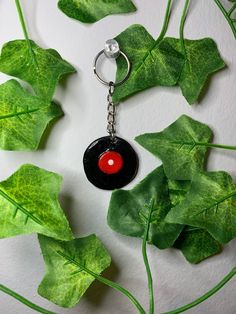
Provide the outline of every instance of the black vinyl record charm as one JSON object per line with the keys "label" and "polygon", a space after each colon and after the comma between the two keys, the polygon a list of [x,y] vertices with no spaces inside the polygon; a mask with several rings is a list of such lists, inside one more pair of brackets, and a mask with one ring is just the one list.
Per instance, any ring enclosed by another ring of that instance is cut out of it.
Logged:
{"label": "black vinyl record charm", "polygon": [[[113,101],[113,97],[115,87],[121,85],[128,79],[131,68],[131,64],[126,54],[120,50],[118,42],[111,38],[110,40],[106,41],[105,48],[98,53],[95,58],[93,67],[94,73],[98,80],[103,84],[109,87],[109,92],[107,96],[107,131],[109,135],[98,139],[91,143],[85,151],[83,161],[85,173],[89,181],[98,188],[106,190],[112,190],[121,188],[131,182],[136,175],[138,168],[138,158],[136,153],[130,144],[123,139],[116,136],[116,106]],[[123,57],[127,65],[127,70],[123,78],[115,82],[107,81],[100,76],[97,70],[97,63],[101,55],[104,55],[108,58],[115,59],[120,56]]]}
{"label": "black vinyl record charm", "polygon": [[110,136],[106,136],[96,140],[89,145],[84,154],[83,162],[84,166],[85,173],[88,179],[92,184],[101,189],[110,190],[121,188],[131,182],[136,175],[138,168],[138,158],[136,153],[130,144],[123,139],[117,137],[111,138]]}

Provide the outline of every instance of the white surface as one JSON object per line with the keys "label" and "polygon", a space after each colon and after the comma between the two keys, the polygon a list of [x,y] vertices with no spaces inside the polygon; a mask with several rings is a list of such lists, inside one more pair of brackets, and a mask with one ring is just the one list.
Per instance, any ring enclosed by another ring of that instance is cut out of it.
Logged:
{"label": "white surface", "polygon": [[[106,216],[110,193],[96,189],[86,180],[82,166],[83,153],[89,143],[96,138],[105,135],[106,120],[106,89],[94,78],[91,66],[95,54],[103,48],[105,40],[114,37],[133,23],[142,23],[155,38],[161,28],[166,0],[134,0],[139,9],[137,13],[124,16],[110,16],[92,25],[86,25],[68,18],[57,9],[56,0],[22,0],[29,26],[31,38],[43,47],[57,49],[65,59],[71,62],[78,70],[78,74],[72,75],[65,86],[58,87],[55,98],[62,104],[65,115],[53,128],[43,149],[30,153],[0,152],[0,180],[4,179],[25,163],[32,163],[64,175],[64,182],[61,199],[75,233],[80,237],[94,232],[101,238],[111,253],[115,265],[108,275],[122,285],[133,291],[147,308],[148,302],[146,278],[140,250],[141,244],[140,240],[121,236],[112,232],[106,224]],[[193,2],[186,28],[186,37],[197,38],[209,36],[215,39],[223,57],[229,67],[216,75],[211,79],[209,88],[200,104],[190,107],[182,96],[179,88],[153,88],[131,98],[119,107],[119,135],[131,141],[138,134],[161,130],[184,113],[209,124],[215,132],[215,142],[230,144],[236,144],[235,119],[236,113],[235,98],[236,42],[226,22],[213,1],[198,0]],[[63,310],[41,298],[37,294],[37,287],[44,274],[44,266],[35,235],[0,240],[0,282],[19,292],[33,301],[58,313],[83,314],[131,314],[137,312],[122,295],[97,283],[93,285],[77,307],[70,310]],[[157,314],[189,302],[202,294],[215,285],[236,263],[236,242],[232,241],[225,249],[223,253],[196,266],[187,263],[179,251],[173,250],[160,251],[150,247],[149,254],[154,276]],[[236,278],[219,293],[211,299],[188,313],[201,314],[234,314],[236,310],[236,300],[235,296]],[[0,4],[0,44],[23,37],[13,1],[3,0]],[[209,169],[229,171],[236,178],[236,152],[215,151],[210,154]],[[133,143],[140,156],[140,171],[132,186],[158,165],[159,161],[146,151]],[[0,293],[0,314],[26,314],[34,312],[9,297]],[[177,1],[169,30],[169,35],[177,36],[180,15],[184,1]],[[0,78],[3,83],[8,77],[1,74]]]}

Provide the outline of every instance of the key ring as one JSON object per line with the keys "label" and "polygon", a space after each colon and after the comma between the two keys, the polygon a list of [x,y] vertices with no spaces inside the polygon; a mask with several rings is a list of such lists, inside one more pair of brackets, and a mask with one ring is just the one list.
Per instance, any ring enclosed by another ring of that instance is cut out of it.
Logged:
{"label": "key ring", "polygon": [[[116,86],[120,85],[126,81],[130,73],[131,67],[131,63],[124,52],[120,51],[119,44],[114,39],[110,39],[105,43],[105,48],[98,53],[95,58],[93,67],[96,78],[103,84],[109,87],[107,98],[107,131],[109,136],[99,138],[92,142],[87,148],[84,154],[83,161],[85,173],[89,181],[94,185],[99,188],[107,190],[111,190],[120,188],[128,184],[136,175],[139,163],[137,154],[129,143],[123,139],[116,136],[116,110],[118,103],[115,104],[113,100],[113,96]],[[97,64],[99,57],[104,54],[108,58],[116,59],[120,55],[127,61],[127,72],[124,78],[117,82],[107,81],[100,76],[97,72]]]}
{"label": "key ring", "polygon": [[95,75],[99,81],[103,84],[107,86],[110,86],[111,81],[107,81],[100,76],[97,71],[97,63],[100,57],[100,56],[104,54],[106,57],[115,59],[119,56],[121,55],[125,60],[127,64],[127,71],[125,77],[121,80],[117,82],[113,83],[113,87],[118,86],[124,83],[128,78],[130,74],[131,68],[131,64],[126,54],[119,49],[119,44],[113,39],[111,39],[106,41],[105,48],[99,52],[96,56],[94,60],[93,70]]}

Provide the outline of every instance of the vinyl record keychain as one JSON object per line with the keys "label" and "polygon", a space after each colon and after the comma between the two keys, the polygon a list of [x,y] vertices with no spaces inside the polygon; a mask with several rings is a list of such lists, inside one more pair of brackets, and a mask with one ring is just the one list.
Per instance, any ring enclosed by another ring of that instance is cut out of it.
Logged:
{"label": "vinyl record keychain", "polygon": [[[129,143],[123,139],[116,136],[115,124],[116,108],[115,104],[113,102],[112,97],[115,87],[124,83],[130,74],[131,66],[129,59],[119,48],[119,44],[113,39],[106,41],[104,49],[97,54],[94,61],[94,74],[101,83],[109,87],[109,92],[107,98],[108,104],[107,109],[108,113],[107,120],[108,123],[107,128],[108,136],[97,139],[89,145],[84,154],[83,162],[86,175],[88,179],[92,184],[101,189],[110,190],[121,188],[131,182],[136,175],[138,168],[138,158],[136,153]],[[127,64],[127,71],[123,79],[117,82],[107,82],[97,73],[97,63],[101,55],[104,55],[108,58],[116,58],[120,56],[124,58]]]}

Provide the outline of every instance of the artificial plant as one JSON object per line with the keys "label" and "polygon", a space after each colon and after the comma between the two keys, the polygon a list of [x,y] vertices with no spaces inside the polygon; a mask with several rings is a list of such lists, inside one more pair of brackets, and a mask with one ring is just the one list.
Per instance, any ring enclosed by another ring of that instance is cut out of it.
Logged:
{"label": "artificial plant", "polygon": [[[228,4],[221,0],[214,0],[214,1],[222,13],[231,29],[236,40],[236,23],[235,15],[236,9],[236,1],[234,0],[229,0],[227,1],[232,3],[230,4]],[[228,7],[230,8],[227,8]]]}
{"label": "artificial plant", "polygon": [[113,14],[127,13],[136,11],[136,8],[134,4],[131,0],[100,0],[96,1],[92,0],[59,0],[58,5],[59,9],[63,12],[68,16],[78,20],[85,23],[93,23],[103,18],[108,15]]}
{"label": "artificial plant", "polygon": [[34,94],[25,90],[16,80],[12,80],[0,85],[0,101],[1,105],[0,114],[0,148],[4,150],[35,150],[39,147],[40,141],[45,130],[51,121],[62,116],[63,112],[58,104],[53,103],[53,96],[57,85],[61,77],[67,74],[75,72],[74,67],[60,57],[58,52],[52,49],[43,49],[29,39],[29,37],[19,0],[15,0],[16,5],[25,38],[24,40],[14,40],[7,43],[3,46],[0,58],[0,71],[23,81],[29,83],[34,92]]}
{"label": "artificial plant", "polygon": [[[116,37],[122,51],[124,51],[132,62],[132,68],[130,76],[126,83],[116,88],[113,98],[116,103],[136,93],[148,88],[155,86],[172,86],[179,85],[186,100],[191,104],[195,103],[199,98],[202,91],[209,77],[215,72],[223,68],[225,64],[220,55],[215,42],[210,38],[205,38],[197,40],[184,39],[184,27],[190,0],[186,0],[181,20],[179,32],[179,38],[174,38],[166,37],[173,1],[168,0],[162,31],[155,41],[152,37],[142,25],[132,25]],[[117,81],[121,78],[125,70],[125,63],[123,59],[117,58]]]}
{"label": "artificial plant", "polygon": [[[140,135],[135,139],[142,146],[162,160],[163,164],[154,170],[136,186],[130,190],[117,190],[112,193],[108,213],[108,223],[112,229],[124,235],[142,238],[142,254],[147,273],[149,293],[149,311],[145,309],[132,293],[118,284],[102,276],[102,272],[111,264],[111,256],[96,235],[91,235],[81,238],[74,238],[68,221],[58,201],[61,179],[59,175],[31,165],[24,165],[9,178],[0,183],[0,237],[4,238],[22,234],[37,233],[47,272],[39,285],[38,294],[63,307],[71,307],[78,303],[83,295],[95,279],[123,294],[130,300],[140,314],[154,314],[155,310],[153,280],[147,252],[147,244],[153,245],[160,249],[179,248],[190,263],[198,263],[222,250],[224,245],[236,236],[235,222],[236,218],[236,190],[232,178],[225,172],[208,172],[205,166],[206,156],[209,148],[231,149],[236,150],[234,146],[211,143],[212,131],[208,126],[187,116],[182,116],[162,132]],[[26,92],[17,81],[11,80],[0,86],[0,148],[5,149],[20,150],[37,149],[43,132],[48,122],[62,114],[60,108],[51,101],[61,75],[74,72],[74,68],[54,50],[41,48],[29,39],[19,0],[15,1],[26,40],[8,42],[3,48],[0,58],[0,71],[20,79],[30,84],[34,93]],[[184,27],[190,0],[186,0],[180,24],[180,38],[166,38],[173,0],[168,0],[163,27],[159,37],[155,41],[142,25],[133,25],[119,35],[117,39],[122,49],[131,59],[133,66],[130,78],[125,86],[117,89],[114,99],[118,101],[145,89],[156,85],[171,86],[179,85],[185,97],[190,104],[196,102],[209,76],[226,66],[213,39],[188,40],[184,38]],[[101,1],[101,11],[94,10],[95,1],[59,0],[59,6],[66,14],[87,23],[96,21],[109,14],[135,11],[132,1]],[[175,314],[184,312],[206,300],[218,291],[232,278],[236,275],[236,267],[211,290],[193,302],[163,314]],[[56,314],[32,303],[3,285],[0,285],[0,289],[36,311],[47,314]],[[236,8],[234,3],[227,14],[220,1],[214,0],[226,17],[235,33],[233,15]],[[117,75],[118,80],[123,66],[121,59],[117,59],[118,68]]]}

